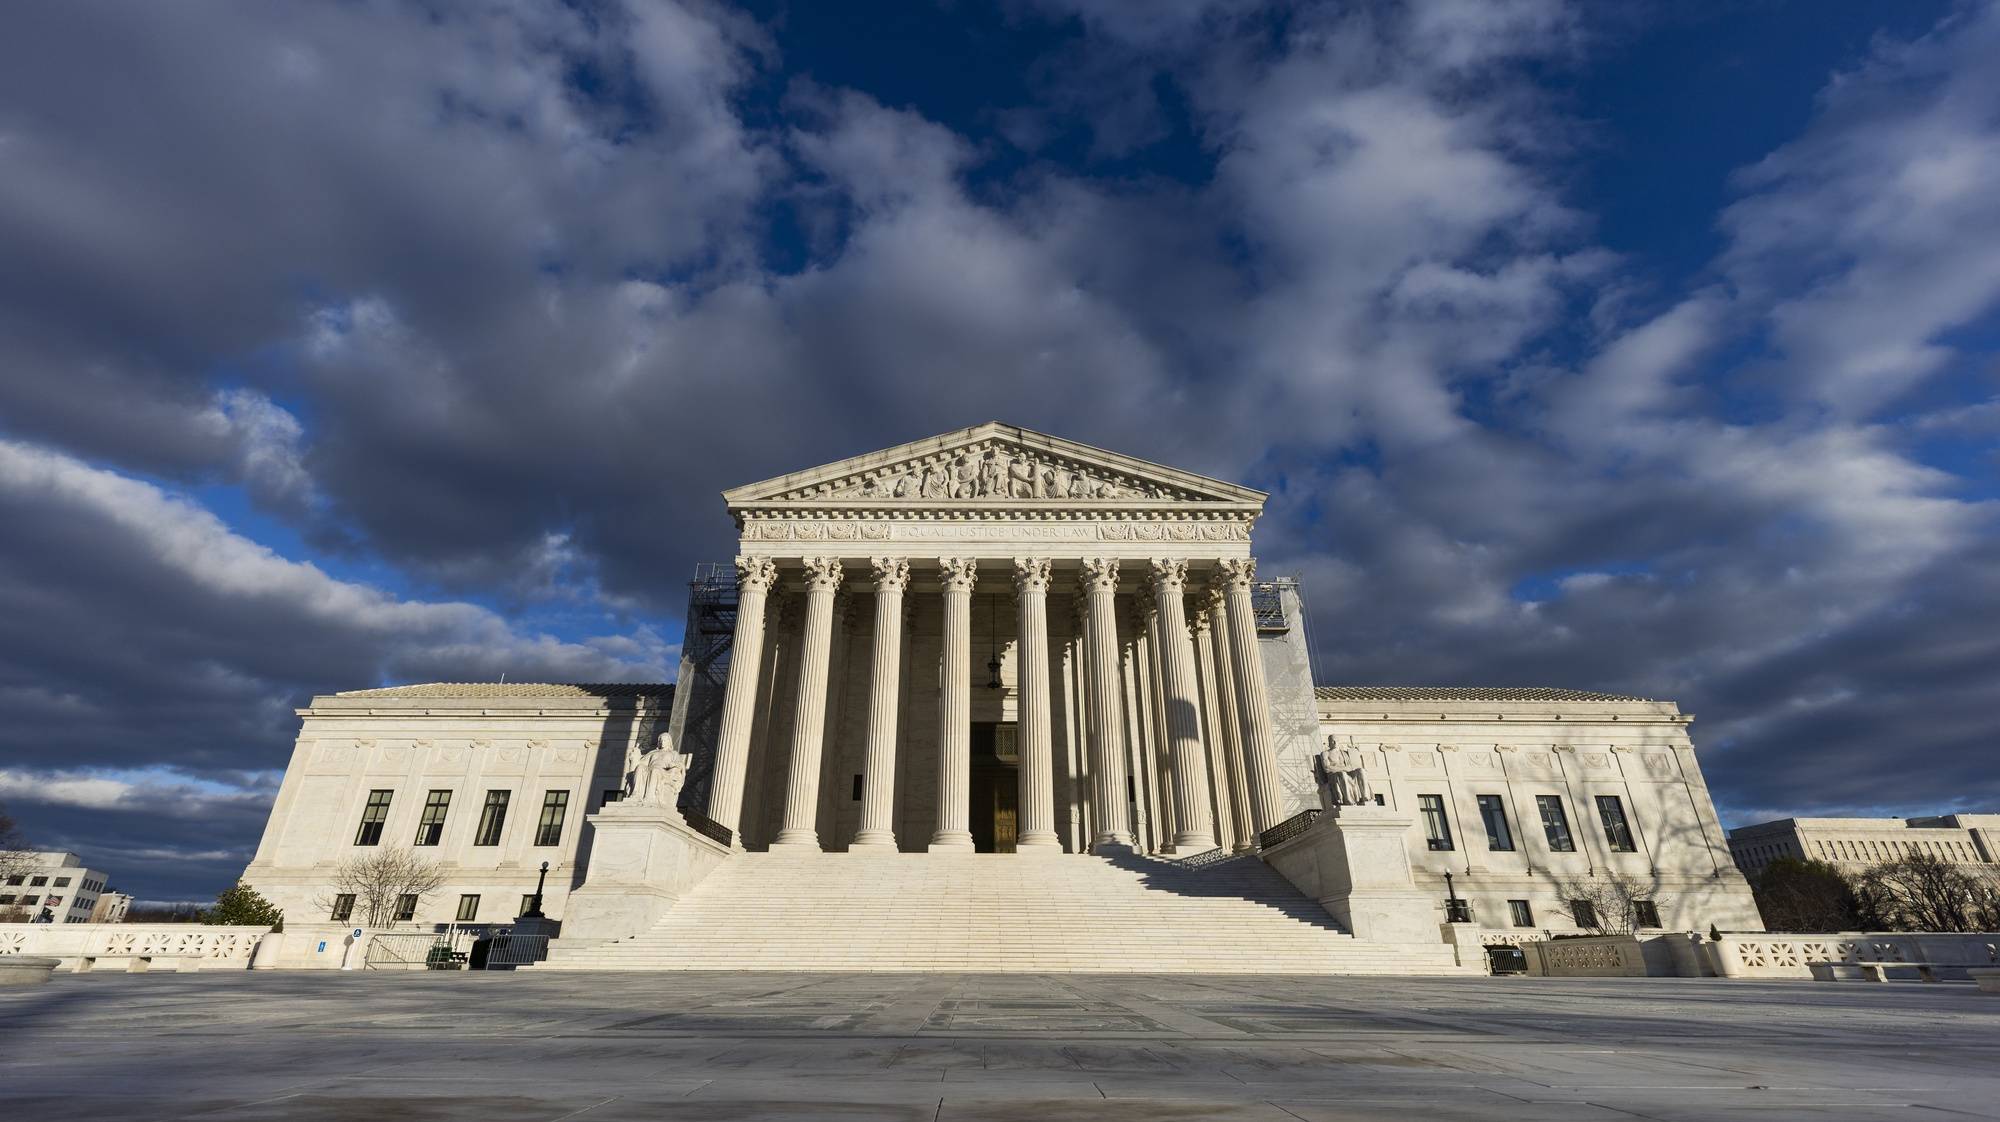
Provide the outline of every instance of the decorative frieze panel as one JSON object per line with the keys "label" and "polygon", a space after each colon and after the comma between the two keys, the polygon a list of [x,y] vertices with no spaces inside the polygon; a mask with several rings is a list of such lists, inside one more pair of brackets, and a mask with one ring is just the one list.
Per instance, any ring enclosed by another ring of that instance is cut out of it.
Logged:
{"label": "decorative frieze panel", "polygon": [[1207,497],[1143,480],[1043,450],[1031,449],[1000,440],[984,440],[963,447],[873,468],[784,493],[778,501],[833,499],[934,501],[1068,499],[1083,500],[1135,499],[1197,501]]}
{"label": "decorative frieze panel", "polygon": [[911,521],[751,519],[743,527],[742,539],[749,542],[1019,542],[1042,541],[1105,542],[1247,542],[1251,535],[1248,521],[1196,520],[1146,521],[1017,520],[1003,521]]}

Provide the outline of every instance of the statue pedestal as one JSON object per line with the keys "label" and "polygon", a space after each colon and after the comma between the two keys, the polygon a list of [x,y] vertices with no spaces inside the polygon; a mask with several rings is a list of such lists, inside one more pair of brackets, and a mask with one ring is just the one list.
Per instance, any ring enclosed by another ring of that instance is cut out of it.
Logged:
{"label": "statue pedestal", "polygon": [[731,849],[693,831],[674,808],[617,802],[586,818],[594,831],[584,883],[568,895],[561,927],[565,939],[581,943],[624,938],[652,927],[676,901],[730,855]]}
{"label": "statue pedestal", "polygon": [[1440,943],[1441,912],[1430,896],[1415,886],[1406,846],[1412,818],[1389,809],[1370,805],[1342,805],[1324,812],[1305,832],[1264,852],[1263,859],[1303,892],[1317,900],[1335,920],[1359,940],[1392,943]]}

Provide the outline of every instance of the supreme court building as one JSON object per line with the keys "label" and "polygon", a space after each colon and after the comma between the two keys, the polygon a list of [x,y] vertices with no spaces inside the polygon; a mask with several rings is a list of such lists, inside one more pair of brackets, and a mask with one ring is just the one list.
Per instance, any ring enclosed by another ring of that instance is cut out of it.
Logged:
{"label": "supreme court building", "polygon": [[[1567,689],[1337,687],[1314,683],[1298,585],[1258,574],[1251,533],[1266,496],[1252,489],[995,422],[730,490],[723,497],[740,533],[734,568],[696,582],[679,686],[430,684],[315,697],[248,880],[301,917],[323,905],[332,866],[374,845],[412,844],[445,865],[447,886],[407,910],[409,924],[505,921],[549,860],[545,912],[564,925],[550,967],[1133,968],[1446,973],[1470,967],[1445,944],[1455,917],[1492,941],[1593,926],[1576,901],[1589,885],[1620,884],[1643,928],[1761,927],[1715,817],[1682,716],[1673,703]],[[1365,804],[1322,808],[1312,758],[1332,743],[1355,749],[1368,782]],[[669,806],[624,799],[627,766],[678,750]]]}

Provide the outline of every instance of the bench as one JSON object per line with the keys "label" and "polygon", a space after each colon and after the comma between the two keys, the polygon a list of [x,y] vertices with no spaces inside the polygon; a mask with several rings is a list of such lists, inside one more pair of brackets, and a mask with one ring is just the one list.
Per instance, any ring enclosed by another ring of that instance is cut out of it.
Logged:
{"label": "bench", "polygon": [[1866,961],[1862,962],[1817,962],[1807,964],[1812,977],[1815,981],[1856,981],[1885,982],[1887,969],[1914,969],[1922,982],[1937,982],[1934,964],[1917,962]]}

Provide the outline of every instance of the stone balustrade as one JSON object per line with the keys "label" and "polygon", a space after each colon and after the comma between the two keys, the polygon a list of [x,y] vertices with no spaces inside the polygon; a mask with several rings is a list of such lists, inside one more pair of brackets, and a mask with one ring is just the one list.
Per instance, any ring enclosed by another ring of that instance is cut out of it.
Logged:
{"label": "stone balustrade", "polygon": [[251,926],[213,926],[190,924],[16,924],[0,926],[0,956],[27,955],[59,959],[61,972],[84,972],[101,969],[141,972],[149,970],[247,969],[257,946],[269,929]]}

